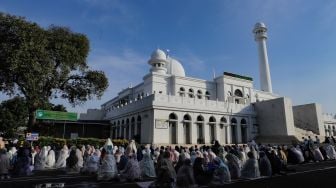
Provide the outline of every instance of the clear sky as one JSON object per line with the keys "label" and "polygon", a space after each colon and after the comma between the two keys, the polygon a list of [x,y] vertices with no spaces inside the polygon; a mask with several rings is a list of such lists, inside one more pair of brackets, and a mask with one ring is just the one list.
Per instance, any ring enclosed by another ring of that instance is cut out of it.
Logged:
{"label": "clear sky", "polygon": [[[267,25],[269,38],[267,42],[269,59],[273,88],[273,92],[292,99],[293,104],[300,104],[316,102],[322,104],[324,113],[336,113],[336,1],[332,0],[315,1],[297,0],[162,0],[61,0],[54,1],[38,0],[0,0],[0,11],[24,17],[45,27],[51,24],[70,27],[73,31],[86,34],[90,41],[91,48],[88,60],[89,67],[105,71],[109,79],[109,87],[101,100],[92,100],[83,105],[72,108],[64,101],[58,100],[53,103],[61,103],[68,107],[68,111],[85,112],[87,108],[100,108],[101,104],[112,98],[123,88],[140,83],[143,76],[150,70],[147,61],[152,51],[158,48],[170,50],[170,55],[181,61],[185,69],[187,76],[211,80],[214,70],[217,76],[225,71],[254,77],[254,87],[259,88],[258,58],[257,48],[252,31],[255,22],[262,21]],[[1,100],[7,98],[2,95]]]}

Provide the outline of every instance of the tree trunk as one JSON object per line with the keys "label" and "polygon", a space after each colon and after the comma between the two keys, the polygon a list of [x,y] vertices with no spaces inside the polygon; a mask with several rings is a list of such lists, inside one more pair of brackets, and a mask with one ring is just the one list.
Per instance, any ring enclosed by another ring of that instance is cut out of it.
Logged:
{"label": "tree trunk", "polygon": [[32,130],[33,127],[36,121],[35,116],[35,110],[37,109],[31,108],[28,109],[29,114],[28,125],[28,130]]}

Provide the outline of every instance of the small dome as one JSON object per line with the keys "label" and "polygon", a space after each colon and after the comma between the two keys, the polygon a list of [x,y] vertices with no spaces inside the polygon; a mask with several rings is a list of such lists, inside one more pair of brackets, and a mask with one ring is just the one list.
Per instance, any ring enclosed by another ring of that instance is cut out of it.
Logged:
{"label": "small dome", "polygon": [[166,65],[167,69],[167,73],[173,75],[183,77],[185,77],[185,71],[181,63],[177,60],[173,58],[168,57],[170,58],[168,58],[168,63]]}
{"label": "small dome", "polygon": [[151,55],[151,59],[154,60],[166,60],[166,54],[160,49],[156,49]]}
{"label": "small dome", "polygon": [[266,28],[266,26],[263,22],[259,22],[255,24],[255,28],[261,28],[259,27]]}

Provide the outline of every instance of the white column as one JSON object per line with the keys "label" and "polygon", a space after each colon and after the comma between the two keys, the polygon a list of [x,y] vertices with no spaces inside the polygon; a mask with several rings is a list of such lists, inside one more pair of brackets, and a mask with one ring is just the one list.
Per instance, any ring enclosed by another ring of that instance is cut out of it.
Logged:
{"label": "white column", "polygon": [[197,132],[197,128],[198,128],[196,123],[192,123],[191,121],[190,126],[191,141],[192,144],[197,144],[197,135],[198,137]]}
{"label": "white column", "polygon": [[270,72],[268,60],[267,50],[266,43],[266,39],[262,39],[258,41],[259,62],[260,81],[261,89],[263,91],[269,92],[272,93],[272,88]]}
{"label": "white column", "polygon": [[240,143],[242,142],[242,137],[241,126],[240,122],[241,121],[237,122],[236,129],[236,134],[237,142]]}
{"label": "white column", "polygon": [[228,125],[226,127],[226,144],[231,144],[232,142],[231,131],[231,127],[232,126]]}
{"label": "white column", "polygon": [[220,124],[216,124],[218,123],[214,124],[215,128],[215,140],[218,140],[216,141],[221,142],[221,138],[222,139],[220,135],[221,135],[220,132],[221,131],[223,130],[221,129],[220,128]]}
{"label": "white column", "polygon": [[203,132],[204,136],[203,134],[204,137],[204,140],[205,144],[209,144],[210,142],[210,127],[208,123],[204,123],[204,127],[203,125],[204,129],[204,134]]}
{"label": "white column", "polygon": [[184,131],[183,122],[177,121],[176,124],[177,128],[176,126],[177,130],[177,136],[176,134],[177,138],[177,144],[183,144],[184,140]]}

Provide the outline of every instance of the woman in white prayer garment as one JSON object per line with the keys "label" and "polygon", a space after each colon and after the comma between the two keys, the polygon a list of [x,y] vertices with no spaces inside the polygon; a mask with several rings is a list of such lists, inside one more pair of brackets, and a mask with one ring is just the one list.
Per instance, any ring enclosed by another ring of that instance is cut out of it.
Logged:
{"label": "woman in white prayer garment", "polygon": [[324,159],[324,158],[320,150],[318,149],[320,148],[315,145],[314,148],[314,155],[315,161],[323,161]]}
{"label": "woman in white prayer garment", "polygon": [[65,168],[66,166],[66,160],[69,155],[69,151],[67,145],[64,145],[60,152],[59,156],[55,165],[56,168]]}
{"label": "woman in white prayer garment", "polygon": [[97,173],[98,168],[99,164],[100,156],[100,150],[98,149],[94,151],[91,155],[87,156],[87,161],[84,166],[82,172],[85,172],[91,174]]}
{"label": "woman in white prayer garment", "polygon": [[35,155],[34,162],[34,170],[44,170],[46,168],[46,164],[47,158],[44,156],[46,156],[45,153],[47,153],[47,148],[45,145],[39,153]]}
{"label": "woman in white prayer garment", "polygon": [[260,177],[260,174],[258,162],[253,153],[251,152],[250,151],[247,155],[249,159],[247,159],[247,160],[243,167],[241,171],[241,177],[244,178],[256,178]]}
{"label": "woman in white prayer garment", "polygon": [[334,146],[333,147],[330,143],[326,143],[328,144],[325,146],[326,153],[328,157],[328,159],[333,160],[335,160],[336,158],[336,152]]}
{"label": "woman in white prayer garment", "polygon": [[298,144],[296,147],[289,148],[294,152],[294,153],[298,159],[298,163],[303,163],[305,160],[302,152]]}
{"label": "woman in white prayer garment", "polygon": [[113,154],[113,146],[112,141],[108,138],[104,146],[103,151],[102,153],[106,152],[106,153],[101,160],[101,164],[97,173],[97,180],[110,180],[117,177],[118,172],[115,158]]}
{"label": "woman in white prayer garment", "polygon": [[142,151],[143,153],[143,157],[141,161],[140,160],[140,165],[141,173],[143,177],[156,177],[155,169],[154,166],[154,162],[151,155],[151,151],[148,144],[147,146],[146,144],[146,148]]}
{"label": "woman in white prayer garment", "polygon": [[83,155],[82,151],[77,148],[76,151],[76,156],[78,160],[76,165],[77,169],[79,169],[83,168],[83,163],[84,163],[83,159]]}
{"label": "woman in white prayer garment", "polygon": [[49,150],[47,157],[46,164],[46,168],[54,168],[55,164],[55,154],[54,150],[50,149]]}

